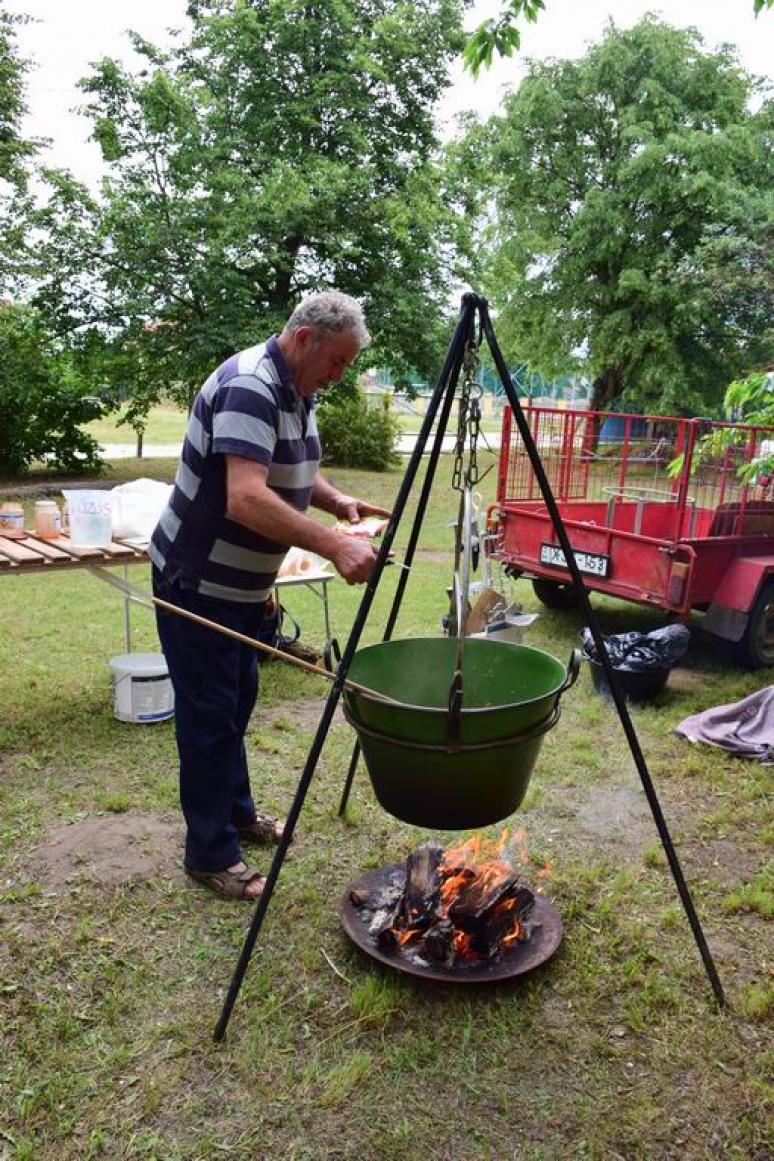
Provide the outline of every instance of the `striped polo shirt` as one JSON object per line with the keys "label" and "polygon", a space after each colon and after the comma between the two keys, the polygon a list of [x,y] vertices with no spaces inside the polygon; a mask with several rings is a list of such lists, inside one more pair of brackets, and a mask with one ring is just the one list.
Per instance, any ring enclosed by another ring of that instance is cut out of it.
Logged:
{"label": "striped polo shirt", "polygon": [[264,601],[271,591],[278,570],[289,546],[262,536],[225,516],[226,502],[225,454],[236,455],[268,466],[268,486],[287,503],[302,512],[308,507],[321,456],[313,400],[299,396],[275,335],[266,342],[230,357],[209,377],[195,399],[170,500],[155,529],[148,550],[150,558],[166,579],[209,597],[239,603]]}

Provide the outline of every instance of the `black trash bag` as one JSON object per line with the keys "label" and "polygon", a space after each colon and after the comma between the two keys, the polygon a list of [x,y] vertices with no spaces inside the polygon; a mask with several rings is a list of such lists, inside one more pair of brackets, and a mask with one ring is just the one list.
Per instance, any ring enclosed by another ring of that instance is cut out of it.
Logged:
{"label": "black trash bag", "polygon": [[[613,669],[634,672],[645,672],[656,669],[672,669],[686,653],[690,643],[690,633],[686,626],[679,624],[671,624],[647,633],[631,632],[607,636],[603,638]],[[587,627],[582,632],[583,649],[587,658],[598,663],[600,659],[590,631]]]}

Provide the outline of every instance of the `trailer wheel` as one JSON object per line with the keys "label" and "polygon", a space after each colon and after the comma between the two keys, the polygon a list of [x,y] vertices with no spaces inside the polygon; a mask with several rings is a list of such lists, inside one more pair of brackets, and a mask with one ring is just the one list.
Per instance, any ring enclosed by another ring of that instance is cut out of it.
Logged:
{"label": "trailer wheel", "polygon": [[751,668],[774,666],[774,580],[769,580],[764,585],[752,609],[745,633],[739,644],[742,663]]}
{"label": "trailer wheel", "polygon": [[549,608],[566,610],[576,608],[579,603],[579,598],[573,583],[559,582],[536,577],[532,582],[534,593],[542,603]]}

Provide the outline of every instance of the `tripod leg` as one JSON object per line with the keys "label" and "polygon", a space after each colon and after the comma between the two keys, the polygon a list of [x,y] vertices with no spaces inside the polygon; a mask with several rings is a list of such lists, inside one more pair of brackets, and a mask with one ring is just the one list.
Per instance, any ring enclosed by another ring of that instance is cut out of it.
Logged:
{"label": "tripod leg", "polygon": [[600,627],[574,556],[567,532],[533,437],[513,386],[495,336],[485,300],[479,299],[479,305],[483,330],[551,519],[591,632],[626,737],[684,908],[718,1005],[722,1007],[725,1003],[724,992],[678,859],[616,672],[611,664]]}
{"label": "tripod leg", "polygon": [[[223,1039],[270,902],[313,776],[355,652],[386,564],[398,524],[405,508],[441,396],[440,389],[434,396],[434,409],[426,415],[419,437],[397,496],[395,506],[384,534],[372,575],[368,582],[302,773],[281,838],[271,865],[264,889],[259,899],[214,1032],[214,1039],[219,1042]],[[464,343],[476,311],[477,301],[474,296],[465,295],[460,316],[440,380],[447,381],[454,366],[461,364]]]}

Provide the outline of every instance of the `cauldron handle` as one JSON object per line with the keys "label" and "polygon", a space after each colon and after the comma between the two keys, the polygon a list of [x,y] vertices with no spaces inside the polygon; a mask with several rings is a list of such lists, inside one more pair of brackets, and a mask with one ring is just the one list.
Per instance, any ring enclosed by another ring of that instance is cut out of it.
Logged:
{"label": "cauldron handle", "polygon": [[448,721],[447,749],[452,752],[459,750],[461,741],[461,716],[463,701],[463,682],[461,668],[461,648],[458,654],[458,666],[455,670],[449,690],[448,708],[449,712]]}
{"label": "cauldron handle", "polygon": [[568,662],[565,680],[559,688],[558,692],[558,696],[560,696],[575,683],[578,677],[583,656],[582,650],[578,648],[573,648]]}

